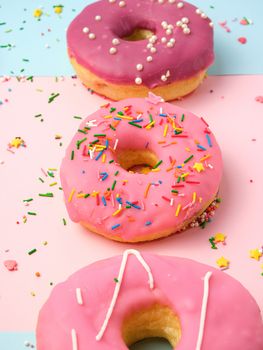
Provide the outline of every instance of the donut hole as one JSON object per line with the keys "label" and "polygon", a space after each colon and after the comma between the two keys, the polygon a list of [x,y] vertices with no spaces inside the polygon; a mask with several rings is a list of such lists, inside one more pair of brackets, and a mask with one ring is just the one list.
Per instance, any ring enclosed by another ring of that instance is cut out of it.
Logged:
{"label": "donut hole", "polygon": [[145,28],[133,28],[133,29],[129,34],[124,36],[122,39],[128,41],[133,41],[148,40],[152,35],[153,37],[154,33],[152,30]]}
{"label": "donut hole", "polygon": [[160,348],[163,350],[171,350],[173,349],[170,344],[166,339],[162,338],[148,338],[141,341],[137,342],[129,347],[129,350],[160,350]]}
{"label": "donut hole", "polygon": [[122,336],[125,343],[129,348],[136,343],[145,339],[154,338],[162,338],[168,341],[171,346],[175,348],[179,341],[181,337],[181,328],[179,319],[177,315],[167,306],[156,304],[148,308],[141,310],[135,312],[130,315],[124,320],[122,328]]}
{"label": "donut hole", "polygon": [[119,149],[116,155],[117,159],[117,161],[122,168],[130,172],[145,174],[149,173],[158,162],[158,158],[155,153],[149,150],[122,149]]}

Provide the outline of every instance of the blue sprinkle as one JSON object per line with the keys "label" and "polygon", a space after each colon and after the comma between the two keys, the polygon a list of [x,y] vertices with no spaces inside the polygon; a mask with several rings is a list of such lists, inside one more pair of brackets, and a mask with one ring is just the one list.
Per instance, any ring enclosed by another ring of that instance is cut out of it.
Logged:
{"label": "blue sprinkle", "polygon": [[207,149],[199,144],[196,146],[200,149],[205,151]]}
{"label": "blue sprinkle", "polygon": [[136,208],[137,209],[141,209],[141,207],[132,203],[128,201],[125,202],[132,207]]}
{"label": "blue sprinkle", "polygon": [[121,204],[122,204],[122,199],[123,198],[119,197],[115,199],[117,200],[117,202]]}
{"label": "blue sprinkle", "polygon": [[122,118],[116,117],[115,117],[112,119],[120,121],[121,119],[122,121]]}
{"label": "blue sprinkle", "polygon": [[158,180],[159,184],[162,184],[163,183],[162,180]]}
{"label": "blue sprinkle", "polygon": [[209,147],[212,147],[212,144],[210,136],[207,134],[206,135],[206,136]]}
{"label": "blue sprinkle", "polygon": [[102,196],[102,201],[105,207],[106,206],[107,206],[106,200],[104,196]]}
{"label": "blue sprinkle", "polygon": [[167,114],[162,114],[164,113],[158,115],[162,117],[167,117]]}
{"label": "blue sprinkle", "polygon": [[145,224],[145,226],[148,226],[152,224],[152,222],[151,221],[147,221]]}
{"label": "blue sprinkle", "polygon": [[105,143],[106,149],[108,148],[109,144],[108,138]]}
{"label": "blue sprinkle", "polygon": [[104,151],[100,151],[96,158],[95,159],[96,161],[102,156],[103,152]]}
{"label": "blue sprinkle", "polygon": [[111,229],[114,230],[121,226],[120,224],[116,224],[112,226]]}
{"label": "blue sprinkle", "polygon": [[182,168],[182,166],[180,165],[178,165],[177,168]]}
{"label": "blue sprinkle", "polygon": [[107,173],[100,179],[103,181],[105,181],[109,175]]}
{"label": "blue sprinkle", "polygon": [[139,120],[134,120],[131,122],[135,123],[139,123],[143,121],[145,119],[137,119]]}

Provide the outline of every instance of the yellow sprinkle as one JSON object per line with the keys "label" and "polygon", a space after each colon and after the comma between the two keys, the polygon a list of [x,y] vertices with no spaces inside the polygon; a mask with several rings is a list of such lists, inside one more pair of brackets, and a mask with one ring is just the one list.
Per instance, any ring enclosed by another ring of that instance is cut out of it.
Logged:
{"label": "yellow sprinkle", "polygon": [[167,135],[168,128],[168,124],[166,124],[164,128],[163,136],[166,137]]}
{"label": "yellow sprinkle", "polygon": [[201,162],[211,157],[211,155],[209,154],[205,156],[200,159]]}
{"label": "yellow sprinkle", "polygon": [[189,175],[189,171],[188,173],[185,173],[181,175],[181,178],[184,178],[188,176]]}
{"label": "yellow sprinkle", "polygon": [[144,128],[149,129],[155,124],[155,121],[153,121],[150,123]]}
{"label": "yellow sprinkle", "polygon": [[102,163],[105,163],[106,159],[106,155],[105,152],[102,156]]}
{"label": "yellow sprinkle", "polygon": [[78,195],[77,193],[77,198],[84,198],[85,194],[86,193],[79,193]]}
{"label": "yellow sprinkle", "polygon": [[188,152],[192,152],[191,151],[189,147],[187,147],[184,149]]}
{"label": "yellow sprinkle", "polygon": [[37,8],[38,9],[35,9],[33,13],[34,17],[38,18],[42,16],[43,12],[41,9]]}
{"label": "yellow sprinkle", "polygon": [[175,215],[177,218],[179,214],[181,209],[181,204],[178,204],[177,207]]}
{"label": "yellow sprinkle", "polygon": [[48,168],[49,171],[57,171],[57,168]]}
{"label": "yellow sprinkle", "polygon": [[144,193],[144,198],[147,198],[149,190],[151,186],[151,182],[150,184],[149,182]]}
{"label": "yellow sprinkle", "polygon": [[129,116],[123,115],[118,115],[118,118],[129,120],[134,120],[134,118]]}
{"label": "yellow sprinkle", "polygon": [[196,196],[196,192],[193,192],[193,201],[192,199],[193,203],[195,203],[197,195]]}
{"label": "yellow sprinkle", "polygon": [[95,197],[101,192],[97,191],[93,191],[91,195],[93,197]]}
{"label": "yellow sprinkle", "polygon": [[74,189],[76,188],[73,188],[68,198],[68,202],[71,202],[74,194],[76,190]]}
{"label": "yellow sprinkle", "polygon": [[54,12],[57,14],[61,14],[63,10],[63,6],[58,6],[60,5],[54,7]]}
{"label": "yellow sprinkle", "polygon": [[152,172],[159,172],[160,170],[160,168],[154,168],[156,169],[151,169]]}
{"label": "yellow sprinkle", "polygon": [[176,126],[175,130],[178,131],[183,131],[183,128],[177,128]]}
{"label": "yellow sprinkle", "polygon": [[109,119],[112,118],[112,115],[108,115],[104,116],[105,119]]}
{"label": "yellow sprinkle", "polygon": [[114,216],[115,216],[122,212],[122,208],[121,208],[117,210],[111,215]]}
{"label": "yellow sprinkle", "polygon": [[53,186],[57,185],[57,182],[54,182],[49,185],[49,186]]}

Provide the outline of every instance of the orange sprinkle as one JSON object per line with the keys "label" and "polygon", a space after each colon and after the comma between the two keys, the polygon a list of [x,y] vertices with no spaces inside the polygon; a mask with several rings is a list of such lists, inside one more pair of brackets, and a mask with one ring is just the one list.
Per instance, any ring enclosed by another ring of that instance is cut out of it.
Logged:
{"label": "orange sprinkle", "polygon": [[193,203],[195,203],[197,195],[196,196],[196,192],[193,192],[193,200],[192,198]]}
{"label": "orange sprinkle", "polygon": [[149,182],[144,193],[144,198],[147,198],[149,190],[151,186],[151,185]]}
{"label": "orange sprinkle", "polygon": [[158,141],[158,144],[165,144],[167,142],[165,141]]}
{"label": "orange sprinkle", "polygon": [[68,202],[71,202],[75,192],[76,191],[75,188],[73,188],[68,198]]}
{"label": "orange sprinkle", "polygon": [[167,172],[171,171],[173,168],[173,166],[172,166],[168,168],[167,167],[166,172]]}
{"label": "orange sprinkle", "polygon": [[211,155],[209,154],[205,156],[200,159],[201,162],[211,157]]}
{"label": "orange sprinkle", "polygon": [[154,168],[156,169],[151,169],[152,172],[159,172],[160,170],[160,168]]}
{"label": "orange sprinkle", "polygon": [[41,276],[40,272],[36,272],[35,275],[36,277],[40,277]]}
{"label": "orange sprinkle", "polygon": [[175,215],[177,218],[179,214],[181,209],[181,204],[178,204],[177,207]]}

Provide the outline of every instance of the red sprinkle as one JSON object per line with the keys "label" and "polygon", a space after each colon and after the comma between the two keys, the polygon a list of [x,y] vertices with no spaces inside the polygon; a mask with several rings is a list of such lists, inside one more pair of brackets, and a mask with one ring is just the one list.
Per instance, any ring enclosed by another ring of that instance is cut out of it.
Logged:
{"label": "red sprinkle", "polygon": [[19,268],[17,268],[18,264],[15,260],[6,260],[5,262],[4,260],[4,265],[7,269],[9,271],[15,271]]}
{"label": "red sprinkle", "polygon": [[257,102],[262,103],[263,103],[263,96],[257,96],[255,99]]}
{"label": "red sprinkle", "polygon": [[246,44],[247,43],[247,39],[244,37],[239,37],[238,40],[241,44]]}

